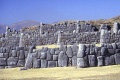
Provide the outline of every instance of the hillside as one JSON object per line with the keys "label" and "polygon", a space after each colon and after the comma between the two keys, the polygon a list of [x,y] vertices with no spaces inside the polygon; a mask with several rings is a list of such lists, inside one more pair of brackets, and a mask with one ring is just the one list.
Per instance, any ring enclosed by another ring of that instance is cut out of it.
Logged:
{"label": "hillside", "polygon": [[113,23],[116,22],[120,23],[120,16],[116,16],[118,17],[114,17],[109,19],[103,19],[97,20],[93,20],[87,21],[90,23],[96,26],[99,26],[101,24],[107,24],[112,27]]}
{"label": "hillside", "polygon": [[37,25],[39,25],[39,22],[30,20],[24,20],[26,21],[17,22],[11,25],[10,24],[10,28],[14,28],[18,30],[25,27],[29,27]]}
{"label": "hillside", "polygon": [[0,24],[0,33],[5,33],[5,30],[6,26],[10,27],[11,28],[15,28],[13,29],[18,30],[22,28],[34,26],[39,25],[39,22],[30,20],[24,20],[26,21],[17,22],[10,25],[8,25]]}
{"label": "hillside", "polygon": [[[25,30],[34,30],[35,28],[35,26],[39,25],[40,22],[35,21],[31,20],[27,20],[19,22],[18,22],[11,24],[13,25],[7,25],[11,28],[15,28],[14,29],[18,30],[22,28]],[[119,22],[120,24],[120,16],[117,16],[112,18],[106,19],[93,20],[85,21],[86,22],[92,24],[94,26],[99,27],[100,25],[101,24],[106,23],[104,24],[108,24],[108,26],[112,27],[114,22]],[[65,24],[63,23],[75,24],[77,20],[68,20],[64,21],[60,21],[52,24]],[[5,31],[5,29],[6,25],[0,24],[0,33],[4,33]]]}

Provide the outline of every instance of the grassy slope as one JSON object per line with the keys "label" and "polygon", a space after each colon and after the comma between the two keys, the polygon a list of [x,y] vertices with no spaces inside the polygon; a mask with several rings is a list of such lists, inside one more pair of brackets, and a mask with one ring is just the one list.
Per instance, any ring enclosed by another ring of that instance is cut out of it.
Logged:
{"label": "grassy slope", "polygon": [[116,65],[114,66],[98,67],[87,68],[83,68],[67,67],[63,67],[51,68],[47,68],[31,69],[23,71],[20,71],[19,68],[0,69],[0,79],[6,79],[4,80],[9,79],[15,79],[19,80],[17,79],[28,80],[26,79],[33,80],[60,80],[58,79],[63,80],[99,80],[97,79],[102,80],[119,80],[120,78],[120,65]]}

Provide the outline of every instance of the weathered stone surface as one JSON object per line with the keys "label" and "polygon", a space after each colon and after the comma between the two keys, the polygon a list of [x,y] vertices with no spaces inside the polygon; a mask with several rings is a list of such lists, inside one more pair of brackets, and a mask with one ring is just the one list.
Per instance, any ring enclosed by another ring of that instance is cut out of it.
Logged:
{"label": "weathered stone surface", "polygon": [[89,55],[90,53],[90,48],[86,48],[86,52],[85,50],[86,55]]}
{"label": "weathered stone surface", "polygon": [[63,67],[68,65],[68,58],[66,54],[65,55],[64,51],[61,51],[58,56],[58,66]]}
{"label": "weathered stone surface", "polygon": [[112,55],[116,54],[115,53],[115,49],[108,49],[108,53]]}
{"label": "weathered stone surface", "polygon": [[33,61],[33,68],[40,68],[41,66],[41,60],[39,59],[34,58]]}
{"label": "weathered stone surface", "polygon": [[53,56],[51,55],[49,51],[47,51],[47,56],[46,60],[52,61],[53,60]]}
{"label": "weathered stone surface", "polygon": [[16,66],[18,62],[18,58],[13,57],[9,57],[7,61],[7,65],[10,66]]}
{"label": "weathered stone surface", "polygon": [[60,52],[60,50],[58,50],[54,52],[56,53],[54,54],[57,54],[57,56]]}
{"label": "weathered stone surface", "polygon": [[21,47],[17,46],[16,49],[16,51],[24,50],[24,47]]}
{"label": "weathered stone surface", "polygon": [[9,54],[7,53],[2,54],[4,55],[4,58],[7,58],[5,59],[9,58]]}
{"label": "weathered stone surface", "polygon": [[78,52],[78,46],[77,45],[73,45],[72,48],[73,53],[74,52]]}
{"label": "weathered stone surface", "polygon": [[6,58],[0,58],[0,66],[6,66],[7,64]]}
{"label": "weathered stone surface", "polygon": [[77,58],[78,57],[74,56],[72,58],[72,66],[77,66]]}
{"label": "weathered stone surface", "polygon": [[58,55],[53,55],[53,60],[57,61],[58,59]]}
{"label": "weathered stone surface", "polygon": [[106,56],[104,60],[105,60],[105,66],[111,65],[110,64],[110,57],[108,56]]}
{"label": "weathered stone surface", "polygon": [[81,68],[88,67],[88,60],[87,56],[83,58],[77,58],[77,67],[83,67]]}
{"label": "weathered stone surface", "polygon": [[114,55],[111,55],[110,58],[110,65],[114,65],[115,64],[115,60]]}
{"label": "weathered stone surface", "polygon": [[81,44],[79,44],[79,49],[78,50],[77,57],[82,58],[85,56],[85,45]]}
{"label": "weathered stone surface", "polygon": [[46,59],[47,57],[47,53],[45,52],[41,52],[41,54],[40,58],[42,59]]}
{"label": "weathered stone surface", "polygon": [[119,54],[115,54],[115,62],[116,64],[120,64],[120,52]]}
{"label": "weathered stone surface", "polygon": [[55,54],[55,49],[50,49],[50,52],[52,55]]}
{"label": "weathered stone surface", "polygon": [[12,50],[11,54],[12,52],[12,57],[17,57],[17,51],[16,50]]}
{"label": "weathered stone surface", "polygon": [[48,61],[48,67],[57,67],[56,61]]}
{"label": "weathered stone surface", "polygon": [[67,52],[66,52],[68,57],[72,57],[73,56],[73,52],[71,47],[69,47],[67,48]]}
{"label": "weathered stone surface", "polygon": [[91,67],[95,67],[97,65],[97,61],[95,55],[88,55],[89,63],[90,68]]}
{"label": "weathered stone surface", "polygon": [[20,50],[19,58],[20,60],[24,60],[25,58],[25,54],[23,50]]}
{"label": "weathered stone surface", "polygon": [[17,64],[18,67],[23,67],[25,64],[25,60],[19,60]]}
{"label": "weathered stone surface", "polygon": [[46,68],[48,63],[47,60],[41,60],[41,68]]}
{"label": "weathered stone surface", "polygon": [[35,50],[35,45],[31,46],[29,48],[29,53],[32,53],[33,51],[34,48]]}
{"label": "weathered stone surface", "polygon": [[68,58],[68,66],[72,66],[72,58]]}
{"label": "weathered stone surface", "polygon": [[28,53],[28,57],[26,58],[25,67],[26,69],[31,68],[32,68],[33,61],[33,57],[31,53]]}
{"label": "weathered stone surface", "polygon": [[116,49],[116,53],[120,53],[120,49]]}
{"label": "weathered stone surface", "polygon": [[90,54],[93,55],[95,54],[95,49],[94,48],[90,48]]}
{"label": "weathered stone surface", "polygon": [[77,57],[82,58],[85,56],[85,51],[81,51],[79,50],[77,54]]}
{"label": "weathered stone surface", "polygon": [[2,53],[0,53],[0,58],[3,58],[4,56],[4,54]]}
{"label": "weathered stone surface", "polygon": [[112,43],[112,45],[113,49],[117,49],[117,47],[116,43]]}
{"label": "weathered stone surface", "polygon": [[98,65],[99,66],[104,66],[104,60],[102,56],[98,56],[100,57],[97,57]]}
{"label": "weathered stone surface", "polygon": [[106,47],[102,47],[101,50],[101,55],[104,56],[108,54],[108,49]]}

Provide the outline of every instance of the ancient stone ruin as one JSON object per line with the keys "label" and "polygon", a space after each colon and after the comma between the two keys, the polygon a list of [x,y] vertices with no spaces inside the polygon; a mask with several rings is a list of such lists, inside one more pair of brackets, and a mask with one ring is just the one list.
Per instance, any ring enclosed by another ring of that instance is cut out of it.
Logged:
{"label": "ancient stone ruin", "polygon": [[[52,24],[50,25],[41,23],[33,30],[25,30],[21,29],[20,31],[12,30],[8,27],[6,27],[6,32],[2,34],[0,34],[0,68],[24,67],[20,69],[38,68],[57,67],[65,67],[69,66],[82,67],[92,67],[101,66],[116,65],[120,64],[120,27],[119,23],[115,22],[113,25],[113,28],[109,29],[108,28],[107,24],[101,24],[100,28],[98,29],[94,26],[83,21],[77,21],[74,23],[70,23],[64,22],[66,23]],[[52,48],[45,47],[38,49],[37,50],[36,46],[48,45],[49,44],[50,45],[55,44],[53,45],[58,45],[58,47]],[[100,44],[102,46],[97,46],[96,44]]]}

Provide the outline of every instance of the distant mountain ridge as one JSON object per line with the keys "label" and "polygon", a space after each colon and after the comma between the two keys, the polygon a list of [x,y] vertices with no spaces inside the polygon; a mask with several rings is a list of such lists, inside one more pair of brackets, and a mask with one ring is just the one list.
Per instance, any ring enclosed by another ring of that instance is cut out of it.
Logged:
{"label": "distant mountain ridge", "polygon": [[14,23],[11,25],[6,25],[0,24],[0,33],[4,33],[5,31],[6,26],[10,27],[11,28],[15,28],[13,29],[18,30],[22,28],[34,26],[39,25],[39,22],[31,20],[27,20],[23,21]]}
{"label": "distant mountain ridge", "polygon": [[[1,24],[0,25],[0,33],[5,33],[5,27],[7,26],[11,28],[13,28],[17,30],[21,29],[22,28],[28,27],[32,27],[36,26],[40,24],[40,22],[31,20],[23,20],[25,21],[17,22],[11,25]],[[107,24],[111,26],[112,26],[114,22],[116,22],[120,23],[120,16],[117,16],[109,19],[105,19],[93,20],[85,21],[87,22],[98,27],[99,26],[101,25],[99,24]],[[57,24],[66,22],[71,23],[73,23],[77,21],[78,20],[69,20],[65,21],[61,21],[54,23],[52,24],[56,24],[57,23]]]}

